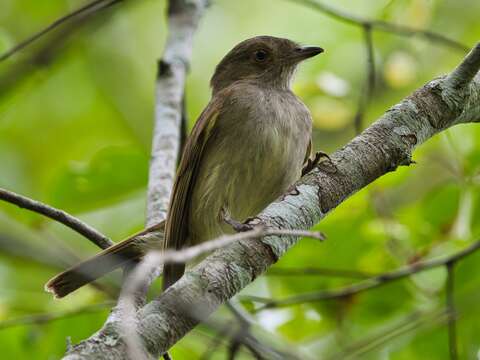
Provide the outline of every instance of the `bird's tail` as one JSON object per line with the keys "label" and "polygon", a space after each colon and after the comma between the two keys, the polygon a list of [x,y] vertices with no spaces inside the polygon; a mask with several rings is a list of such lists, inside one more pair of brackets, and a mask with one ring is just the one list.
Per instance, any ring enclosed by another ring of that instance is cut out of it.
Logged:
{"label": "bird's tail", "polygon": [[108,248],[96,255],[72,267],[57,275],[48,281],[45,286],[45,290],[54,294],[55,298],[61,298],[76,290],[81,287],[130,262],[141,258],[147,251],[162,247],[164,223],[162,222],[143,231],[115,245]]}

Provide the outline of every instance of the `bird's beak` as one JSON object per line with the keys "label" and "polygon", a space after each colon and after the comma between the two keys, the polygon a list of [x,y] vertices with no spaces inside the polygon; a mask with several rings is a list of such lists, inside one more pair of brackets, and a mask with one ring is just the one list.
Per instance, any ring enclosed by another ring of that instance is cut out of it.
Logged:
{"label": "bird's beak", "polygon": [[324,52],[324,49],[320,47],[310,46],[305,46],[303,47],[299,47],[294,50],[293,58],[297,60],[297,61],[301,61],[315,56],[319,54]]}

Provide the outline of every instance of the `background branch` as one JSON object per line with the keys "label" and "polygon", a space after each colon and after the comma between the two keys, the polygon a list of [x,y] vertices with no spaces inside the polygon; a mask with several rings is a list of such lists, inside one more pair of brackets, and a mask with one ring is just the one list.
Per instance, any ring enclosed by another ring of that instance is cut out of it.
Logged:
{"label": "background branch", "polygon": [[47,26],[48,31],[43,30],[38,34],[34,34],[32,40],[27,39],[25,45],[21,44],[17,45],[18,49],[13,48],[6,53],[2,55],[7,58],[22,49],[50,35],[47,39],[40,44],[30,54],[5,70],[0,76],[0,96],[12,87],[20,83],[31,71],[43,66],[50,64],[54,58],[69,40],[71,36],[81,30],[87,25],[89,25],[100,19],[99,15],[103,13],[112,14],[105,11],[116,4],[125,0],[103,0],[105,1],[94,2],[92,6],[87,5],[85,9],[78,9],[79,13],[72,16],[67,15],[66,20],[58,19],[61,23],[54,25],[51,30]]}
{"label": "background branch", "polygon": [[87,238],[93,243],[103,249],[105,249],[114,244],[110,239],[89,225],[64,211],[50,206],[38,201],[30,199],[26,197],[4,189],[0,188],[0,199],[7,202],[14,204],[21,208],[27,209],[42,215],[63,224],[73,230]]}
{"label": "background branch", "polygon": [[323,276],[344,278],[359,279],[363,279],[370,278],[376,275],[370,273],[356,270],[331,268],[311,267],[271,267],[266,274],[268,276]]}
{"label": "background branch", "polygon": [[[147,199],[147,226],[158,223],[165,218],[173,182],[180,145],[182,138],[182,123],[187,119],[184,110],[185,103],[184,96],[185,80],[191,57],[193,35],[200,19],[207,5],[207,0],[170,0],[168,8],[168,25],[169,33],[163,57],[158,63],[156,90],[155,123],[154,127]],[[121,295],[117,304],[101,330],[92,336],[102,339],[113,334],[132,332],[128,329],[123,326],[134,326],[136,322],[135,309],[144,304],[148,288],[160,271],[156,270],[148,274],[138,286],[139,290],[135,292],[133,309],[129,306],[128,297]],[[137,355],[136,348],[142,344],[131,341],[133,347],[127,348],[124,353],[114,351],[110,355],[116,357],[129,356],[133,353]],[[75,354],[77,346],[67,350],[66,358],[76,358]],[[133,324],[124,324],[125,318],[133,320]],[[149,353],[139,349],[142,355]],[[124,279],[130,279],[129,274]]]}
{"label": "background branch", "polygon": [[7,51],[0,55],[0,62],[1,62],[9,58],[16,53],[22,50],[36,41],[45,35],[51,32],[65,23],[75,18],[81,17],[84,18],[91,16],[95,12],[105,9],[124,0],[95,0],[85,5],[74,11],[55,20],[49,25],[17,44]]}
{"label": "background branch", "polygon": [[[437,259],[427,260],[415,263],[400,269],[394,271],[381,274],[361,282],[335,290],[323,291],[299,295],[277,300],[248,296],[243,298],[256,302],[265,304],[256,310],[258,312],[270,308],[274,308],[310,302],[314,302],[324,300],[338,299],[352,296],[370,289],[376,288],[412,275],[421,272],[435,268],[444,266],[448,267],[476,252],[480,249],[480,240],[470,246],[449,256]],[[449,280],[447,288],[452,288],[446,293],[453,293],[452,280]],[[453,303],[451,295],[448,295],[449,302]]]}
{"label": "background branch", "polygon": [[357,135],[361,132],[364,115],[371,100],[375,87],[375,79],[376,75],[374,53],[373,37],[372,33],[372,29],[370,24],[364,24],[363,29],[364,38],[366,53],[366,74],[364,89],[361,93],[359,100],[359,104],[354,120],[355,131]]}
{"label": "background branch", "polygon": [[287,0],[289,1],[307,6],[324,14],[340,21],[351,25],[363,27],[367,26],[374,30],[395,34],[402,36],[413,36],[418,35],[432,42],[447,46],[462,52],[467,52],[471,48],[455,40],[449,38],[439,33],[427,30],[414,28],[407,26],[392,23],[384,21],[371,19],[358,16],[336,8],[319,1],[311,0]]}

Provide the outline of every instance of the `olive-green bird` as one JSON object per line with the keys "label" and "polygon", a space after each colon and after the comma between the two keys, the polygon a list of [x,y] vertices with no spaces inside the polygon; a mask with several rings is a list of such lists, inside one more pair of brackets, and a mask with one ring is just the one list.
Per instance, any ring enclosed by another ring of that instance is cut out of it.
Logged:
{"label": "olive-green bird", "polygon": [[[58,297],[62,297],[122,265],[141,258],[148,250],[161,248],[160,234],[164,231],[164,248],[179,249],[207,241],[233,230],[222,215],[225,211],[235,220],[242,221],[257,214],[284,192],[301,176],[306,164],[311,165],[311,138],[312,124],[310,112],[300,99],[291,91],[290,86],[296,67],[300,62],[324,51],[318,47],[304,47],[287,39],[268,36],[258,36],[239,43],[219,63],[211,80],[212,98],[198,119],[186,143],[175,180],[166,221],[133,236],[52,278],[45,286]],[[164,288],[170,286],[184,274],[185,264],[164,264]]]}

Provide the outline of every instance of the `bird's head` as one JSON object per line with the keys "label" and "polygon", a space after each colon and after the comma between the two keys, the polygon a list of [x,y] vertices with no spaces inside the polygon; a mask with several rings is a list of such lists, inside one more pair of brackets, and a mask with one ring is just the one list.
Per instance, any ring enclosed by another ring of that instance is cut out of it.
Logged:
{"label": "bird's head", "polygon": [[258,36],[247,40],[236,45],[221,61],[217,66],[214,74],[211,80],[211,85],[214,94],[215,93],[239,80],[248,80],[257,81],[266,86],[282,88],[288,88],[297,65],[304,60],[322,53],[323,49],[319,47],[307,46],[302,46],[292,41],[287,39],[269,36]]}

